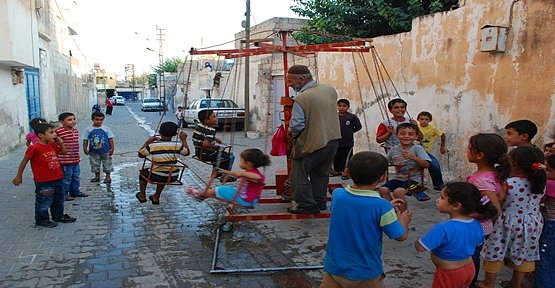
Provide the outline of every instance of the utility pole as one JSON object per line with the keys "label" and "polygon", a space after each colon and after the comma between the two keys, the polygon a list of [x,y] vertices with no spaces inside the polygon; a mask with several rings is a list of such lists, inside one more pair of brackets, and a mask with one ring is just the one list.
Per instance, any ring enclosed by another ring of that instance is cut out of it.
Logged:
{"label": "utility pole", "polygon": [[[250,131],[250,94],[249,85],[250,79],[249,81],[250,60],[248,55],[245,58],[245,86],[244,84],[245,90],[244,99],[245,113],[245,117],[244,128],[245,132]],[[246,15],[245,24],[245,39],[244,44],[246,49],[248,49],[250,45],[250,17],[251,11],[250,4],[250,0],[246,0],[246,10],[245,17]]]}
{"label": "utility pole", "polygon": [[166,100],[165,77],[164,65],[163,48],[163,43],[165,34],[163,33],[165,29],[160,27],[156,26],[158,39],[159,43],[159,67],[160,71],[159,80],[160,82],[158,86],[159,86],[159,97],[161,102],[163,106],[163,111],[159,113],[165,115],[166,115],[167,105]]}

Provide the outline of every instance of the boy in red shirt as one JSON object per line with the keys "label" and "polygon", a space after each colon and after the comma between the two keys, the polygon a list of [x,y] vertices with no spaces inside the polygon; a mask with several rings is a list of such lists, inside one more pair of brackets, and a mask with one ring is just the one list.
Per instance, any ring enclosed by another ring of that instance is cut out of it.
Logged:
{"label": "boy in red shirt", "polygon": [[80,170],[79,132],[75,127],[77,122],[76,119],[75,114],[69,112],[65,112],[60,114],[58,118],[62,127],[55,130],[56,135],[62,139],[67,150],[67,154],[58,155],[58,158],[65,176],[62,181],[64,189],[64,196],[66,201],[74,200],[74,197],[87,197],[90,195],[80,192],[80,180],[79,182]]}
{"label": "boy in red shirt", "polygon": [[[24,157],[19,166],[17,174],[12,183],[17,186],[22,183],[22,176],[28,162],[30,161],[35,183],[35,217],[36,225],[39,226],[52,228],[57,226],[57,222],[65,222],[63,223],[75,222],[76,219],[64,213],[64,194],[61,180],[64,175],[57,157],[58,154],[64,154],[67,152],[62,139],[56,136],[53,125],[46,123],[40,123],[35,126],[34,131],[41,141],[28,147]],[[49,215],[49,208],[53,220],[51,221]]]}

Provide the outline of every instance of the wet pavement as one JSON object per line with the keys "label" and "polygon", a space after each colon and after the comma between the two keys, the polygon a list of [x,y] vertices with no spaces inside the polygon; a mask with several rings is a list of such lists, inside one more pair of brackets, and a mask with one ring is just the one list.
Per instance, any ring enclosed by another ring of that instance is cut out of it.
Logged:
{"label": "wet pavement", "polygon": [[[144,162],[137,157],[137,150],[162,121],[174,121],[172,112],[162,117],[158,112],[141,112],[139,103],[128,103],[124,106],[115,106],[113,115],[107,116],[105,123],[115,134],[116,151],[113,157],[115,165],[111,184],[92,183],[88,156],[82,154],[81,169],[81,190],[91,196],[65,202],[65,212],[78,219],[75,223],[61,224],[54,228],[35,227],[34,222],[34,187],[29,166],[24,174],[23,184],[15,188],[11,183],[25,150],[25,146],[0,159],[0,170],[5,179],[0,184],[4,201],[0,205],[0,250],[0,287],[318,287],[322,270],[295,270],[268,272],[222,274],[210,273],[216,232],[219,225],[223,223],[224,207],[216,201],[210,200],[199,203],[186,195],[183,188],[189,185],[203,187],[209,178],[211,166],[186,156],[185,161],[189,167],[183,174],[184,186],[167,186],[162,194],[159,205],[138,202],[134,196],[139,187],[138,172]],[[329,219],[243,222],[235,223],[231,231],[222,233],[218,262],[219,266],[230,269],[306,266],[322,266]],[[420,203],[411,198],[408,205],[415,215],[408,240],[400,243],[384,238],[384,259],[387,287],[430,287],[434,269],[427,253],[417,253],[414,248],[414,241],[438,222],[448,218],[436,212],[434,201]],[[220,131],[218,137],[233,145],[235,155],[247,147],[256,147],[266,151],[270,149],[270,137],[255,139],[245,138],[242,132]],[[268,184],[275,184],[274,172],[285,169],[285,157],[272,157],[272,165],[264,171]],[[262,204],[249,213],[284,213],[289,204]],[[90,119],[80,120],[77,127],[81,131],[91,124]],[[153,194],[155,185],[148,185],[147,194]],[[265,191],[265,196],[275,196],[275,191]],[[185,128],[187,134],[192,135],[192,128]],[[435,199],[437,191],[430,196]]]}

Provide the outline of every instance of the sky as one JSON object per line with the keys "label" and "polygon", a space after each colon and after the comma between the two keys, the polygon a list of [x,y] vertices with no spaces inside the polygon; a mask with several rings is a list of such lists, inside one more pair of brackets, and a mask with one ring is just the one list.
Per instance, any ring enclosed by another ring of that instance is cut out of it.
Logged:
{"label": "sky", "polygon": [[[191,47],[201,48],[233,41],[235,33],[242,31],[241,23],[245,18],[246,0],[158,0],[154,1],[136,0],[75,0],[73,2],[80,13],[75,20],[79,36],[79,49],[86,58],[84,64],[92,69],[94,63],[99,63],[106,72],[125,76],[125,64],[135,64],[135,75],[150,71],[159,61],[159,44],[156,27],[165,28],[164,33],[163,55],[165,59],[176,57],[184,59]],[[251,0],[251,27],[274,17],[300,18],[289,8],[294,5],[293,0]],[[229,44],[212,49],[233,49],[233,44]]]}

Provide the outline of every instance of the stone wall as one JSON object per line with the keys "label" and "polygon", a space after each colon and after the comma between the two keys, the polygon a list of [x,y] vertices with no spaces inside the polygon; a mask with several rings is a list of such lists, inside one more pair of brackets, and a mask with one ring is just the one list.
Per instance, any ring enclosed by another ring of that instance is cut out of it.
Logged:
{"label": "stone wall", "polygon": [[[525,118],[534,121],[538,126],[538,134],[533,140],[538,146],[553,140],[553,98],[555,94],[555,33],[555,2],[547,0],[517,1],[512,8],[512,21],[510,21],[512,1],[467,0],[459,9],[420,17],[413,21],[412,32],[375,38],[372,42],[401,97],[407,101],[410,116],[415,117],[421,111],[425,110],[433,113],[433,122],[446,133],[449,153],[439,157],[445,171],[450,171],[450,179],[463,179],[474,167],[466,162],[466,149],[468,138],[477,132],[490,132],[503,133],[505,124],[511,121]],[[369,138],[362,132],[357,134],[357,149],[379,150],[374,138],[375,129],[383,117],[378,104],[381,94],[376,96],[358,55],[354,65],[350,54],[320,53],[318,57],[318,68],[320,81],[335,86],[341,96],[351,99],[353,111],[368,123]],[[488,24],[510,27],[504,53],[480,52],[481,27]],[[373,64],[370,53],[365,53],[366,63]],[[359,94],[356,73],[361,87]]]}

